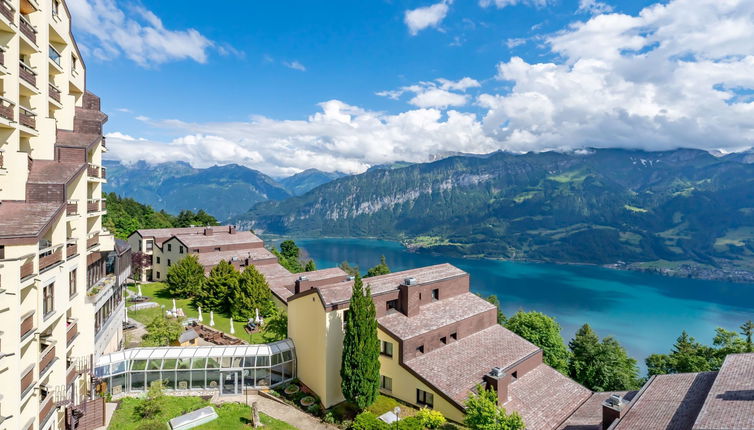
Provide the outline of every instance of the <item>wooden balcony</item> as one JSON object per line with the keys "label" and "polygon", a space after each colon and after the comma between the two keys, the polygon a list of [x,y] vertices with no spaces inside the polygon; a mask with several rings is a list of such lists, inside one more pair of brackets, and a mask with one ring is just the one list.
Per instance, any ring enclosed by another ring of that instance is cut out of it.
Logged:
{"label": "wooden balcony", "polygon": [[34,328],[34,312],[32,311],[22,318],[20,329],[20,336],[22,339],[29,335],[29,334],[33,332]]}
{"label": "wooden balcony", "polygon": [[74,363],[69,362],[68,365],[66,373],[66,386],[67,386],[74,382],[78,374],[76,367]]}
{"label": "wooden balcony", "polygon": [[19,123],[25,126],[36,130],[36,114],[32,111],[23,107],[19,106]]}
{"label": "wooden balcony", "polygon": [[95,246],[99,244],[99,234],[97,234],[87,239],[87,249],[93,248]]}
{"label": "wooden balcony", "polygon": [[47,395],[41,400],[39,412],[39,417],[40,429],[51,416],[55,409],[55,404],[53,400],[53,396],[51,393],[47,393]]}
{"label": "wooden balcony", "polygon": [[14,23],[14,18],[15,10],[7,0],[0,0],[0,15],[4,16],[9,22]]}
{"label": "wooden balcony", "polygon": [[56,350],[54,345],[48,345],[41,353],[42,357],[39,364],[39,374],[42,375],[52,364],[55,358],[55,354]]}
{"label": "wooden balcony", "polygon": [[78,334],[77,325],[77,321],[75,320],[71,320],[67,321],[67,329],[66,338],[67,346],[70,346]]}
{"label": "wooden balcony", "polygon": [[37,30],[24,15],[20,15],[20,27],[21,33],[25,35],[28,39],[36,45],[37,41],[36,38]]}
{"label": "wooden balcony", "polygon": [[19,69],[19,74],[22,79],[36,88],[36,73],[29,66],[22,62],[20,62]]}
{"label": "wooden balcony", "polygon": [[92,199],[87,201],[87,212],[90,213],[95,213],[100,211],[100,201],[95,199]]}
{"label": "wooden balcony", "polygon": [[21,394],[26,393],[30,389],[34,382],[34,365],[25,372],[21,378],[20,382]]}
{"label": "wooden balcony", "polygon": [[105,168],[97,165],[91,164],[89,164],[88,167],[87,172],[88,170],[88,175],[90,178],[99,179],[104,179],[105,177]]}
{"label": "wooden balcony", "polygon": [[5,49],[1,48],[0,49],[0,66],[1,64],[4,68],[5,66]]}
{"label": "wooden balcony", "polygon": [[0,150],[0,170],[1,170],[5,169],[4,162],[4,150]]}
{"label": "wooden balcony", "polygon": [[39,259],[39,268],[40,272],[53,266],[63,261],[64,259],[62,245],[57,245],[59,246],[43,249],[45,250],[40,250]]}
{"label": "wooden balcony", "polygon": [[49,94],[50,98],[58,102],[59,103],[61,103],[61,91],[56,87],[52,84],[49,84]]}
{"label": "wooden balcony", "polygon": [[15,104],[9,100],[4,98],[0,97],[0,116],[10,121],[14,121],[14,112]]}
{"label": "wooden balcony", "polygon": [[78,215],[78,200],[69,200],[68,202],[67,200],[66,211],[67,215],[70,216]]}
{"label": "wooden balcony", "polygon": [[77,243],[75,239],[69,239],[67,243],[66,244],[66,258],[69,259],[74,256],[78,254]]}
{"label": "wooden balcony", "polygon": [[34,261],[30,259],[21,266],[20,277],[21,280],[23,280],[34,275]]}

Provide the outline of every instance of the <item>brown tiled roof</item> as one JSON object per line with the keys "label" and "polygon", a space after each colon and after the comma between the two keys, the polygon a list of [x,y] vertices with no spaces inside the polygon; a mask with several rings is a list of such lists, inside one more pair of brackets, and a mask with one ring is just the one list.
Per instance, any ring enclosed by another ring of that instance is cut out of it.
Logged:
{"label": "brown tiled roof", "polygon": [[687,430],[691,429],[699,413],[703,403],[715,379],[717,372],[694,373],[661,375],[653,377],[636,396],[622,418],[611,428],[615,430]]}
{"label": "brown tiled roof", "polygon": [[404,365],[459,404],[463,404],[471,391],[475,386],[483,382],[483,377],[494,367],[506,368],[520,360],[537,352],[539,348],[503,327],[496,324],[474,334],[462,338],[454,342],[405,362]]}
{"label": "brown tiled roof", "polygon": [[34,160],[32,164],[32,168],[29,174],[28,183],[41,184],[66,184],[72,179],[83,171],[87,167],[82,163],[61,162],[49,160]]}
{"label": "brown tiled roof", "polygon": [[622,391],[618,392],[598,392],[594,393],[562,424],[558,428],[558,430],[602,430],[602,403],[614,394],[620,395],[624,400],[629,401],[636,395],[637,391]]}
{"label": "brown tiled roof", "polygon": [[151,229],[140,229],[135,232],[139,234],[144,238],[153,238],[158,245],[160,245],[166,240],[178,234],[200,234],[204,232],[205,227],[188,227],[186,228],[173,228]]}
{"label": "brown tiled roof", "polygon": [[754,429],[754,353],[747,354],[735,354],[727,356],[707,396],[704,404],[693,427],[694,430],[723,430]]}
{"label": "brown tiled roof", "polygon": [[230,234],[226,231],[218,231],[216,229],[212,235],[196,234],[177,234],[177,238],[189,248],[199,247],[228,245],[249,244],[249,245],[262,243],[262,240],[249,231],[238,231],[234,234]]}
{"label": "brown tiled roof", "polygon": [[450,324],[472,317],[481,313],[493,310],[495,306],[472,293],[466,293],[441,300],[421,306],[420,314],[408,318],[404,313],[395,311],[378,319],[378,323],[387,330],[401,339],[408,339]]}
{"label": "brown tiled roof", "polygon": [[5,201],[0,203],[0,238],[9,238],[34,237],[42,234],[45,228],[63,208],[63,203],[40,202]]}
{"label": "brown tiled roof", "polygon": [[592,392],[554,369],[544,364],[541,364],[534,369],[528,372],[509,385],[509,396],[511,400],[503,405],[508,412],[517,411],[524,420],[527,429],[534,430],[550,430],[555,428],[585,401],[591,396]]}
{"label": "brown tiled roof", "polygon": [[60,146],[71,147],[87,148],[99,141],[102,135],[96,134],[87,134],[75,132],[68,130],[62,130],[58,129],[56,136],[56,145]]}
{"label": "brown tiled roof", "polygon": [[333,278],[338,278],[345,279],[347,275],[341,268],[331,268],[302,273],[292,273],[278,264],[267,264],[256,267],[265,277],[273,293],[286,303],[288,298],[294,294],[295,288],[295,282],[302,276],[306,276],[309,281],[318,281]]}
{"label": "brown tiled roof", "polygon": [[[441,264],[439,265],[431,266],[367,278],[363,280],[364,284],[370,286],[373,295],[375,295],[398,289],[407,277],[415,277],[418,285],[429,283],[461,276],[467,276],[467,273],[449,264]],[[347,302],[350,300],[353,282],[341,282],[329,285],[318,288],[326,306],[334,304]]]}
{"label": "brown tiled roof", "polygon": [[250,263],[261,260],[277,259],[271,252],[264,248],[251,248],[249,249],[224,251],[214,252],[210,252],[195,254],[198,258],[200,264],[205,267],[217,265],[221,261],[230,261],[236,256],[239,260],[251,259]]}

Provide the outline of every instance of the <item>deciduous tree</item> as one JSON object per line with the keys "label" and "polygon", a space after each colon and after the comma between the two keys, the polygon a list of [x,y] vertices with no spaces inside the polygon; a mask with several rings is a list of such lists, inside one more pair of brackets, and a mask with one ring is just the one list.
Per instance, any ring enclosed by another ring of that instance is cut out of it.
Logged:
{"label": "deciduous tree", "polygon": [[564,374],[568,374],[568,365],[569,353],[564,343],[560,332],[561,329],[559,325],[553,318],[539,312],[532,311],[530,312],[519,311],[506,321],[505,327],[542,349],[545,363]]}
{"label": "deciduous tree", "polygon": [[147,346],[169,346],[171,342],[176,341],[183,332],[184,330],[182,326],[178,320],[161,315],[154,318],[152,320],[146,327],[147,332],[142,339],[142,345]]}
{"label": "deciduous tree", "polygon": [[391,273],[389,266],[387,265],[385,256],[383,255],[380,259],[380,263],[377,265],[369,269],[368,270],[366,277],[372,277],[376,276],[385,275]]}
{"label": "deciduous tree", "polygon": [[316,266],[314,261],[310,259],[306,264],[305,268],[304,269],[305,272],[309,272],[316,271]]}
{"label": "deciduous tree", "polygon": [[496,392],[492,389],[488,390],[481,386],[477,386],[477,394],[473,394],[466,402],[466,414],[464,419],[464,423],[470,430],[525,430],[525,424],[521,416],[514,412],[508,415],[505,409],[498,405],[498,397]]}

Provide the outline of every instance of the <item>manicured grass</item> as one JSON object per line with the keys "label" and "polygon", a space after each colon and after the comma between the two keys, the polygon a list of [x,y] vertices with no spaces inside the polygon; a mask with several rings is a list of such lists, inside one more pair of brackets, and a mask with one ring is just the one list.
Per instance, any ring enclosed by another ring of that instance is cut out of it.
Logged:
{"label": "manicured grass", "polygon": [[[171,419],[211,404],[207,401],[199,397],[176,397],[166,396],[161,399],[162,404],[161,411],[156,417],[146,420],[138,415],[135,408],[145,400],[138,398],[126,398],[121,401],[108,428],[110,430],[138,430],[146,424],[158,423],[167,428],[166,423]],[[248,424],[252,408],[240,403],[228,403],[221,405],[213,405],[218,415],[218,419],[195,428],[201,430],[237,430],[250,428]],[[296,428],[286,423],[260,413],[260,417],[265,429],[278,430],[296,430]]]}
{"label": "manicured grass", "polygon": [[[149,297],[151,301],[165,306],[165,310],[170,310],[173,306],[173,297],[169,294],[166,284],[158,282],[149,284],[142,284],[142,294]],[[243,327],[247,321],[235,321],[234,327],[236,331],[234,336],[253,344],[267,343],[271,340],[261,333],[256,333],[250,336],[245,331]],[[129,311],[128,316],[144,324],[148,324],[154,318],[161,315],[164,310],[160,308],[154,308],[137,311]],[[176,299],[176,308],[182,308],[187,318],[198,318],[198,311],[191,303],[191,299]],[[224,332],[230,335],[230,319],[229,315],[217,313],[214,314],[215,325],[213,328]],[[209,325],[210,317],[210,313],[203,310],[203,323]],[[135,287],[129,287],[130,291],[137,293],[139,288]]]}

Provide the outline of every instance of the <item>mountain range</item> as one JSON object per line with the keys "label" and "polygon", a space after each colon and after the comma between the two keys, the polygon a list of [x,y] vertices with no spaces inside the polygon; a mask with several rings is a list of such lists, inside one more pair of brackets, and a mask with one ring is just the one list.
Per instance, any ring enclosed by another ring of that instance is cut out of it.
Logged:
{"label": "mountain range", "polygon": [[715,156],[702,150],[682,149],[660,152],[617,149],[592,149],[579,151],[517,154],[499,152],[480,157],[454,156],[434,162],[371,170],[359,175],[344,177],[322,185],[302,195],[260,203],[234,221],[259,233],[301,236],[376,237],[401,240],[410,246],[450,255],[598,264],[643,264],[669,268],[690,264],[711,268],[728,267],[750,269],[754,266],[754,164],[750,153]]}
{"label": "mountain range", "polygon": [[302,194],[317,186],[343,176],[343,173],[326,173],[313,168],[278,181],[258,171],[234,164],[210,167],[205,169],[195,168],[184,162],[172,162],[156,164],[150,164],[143,161],[127,165],[119,162],[106,160],[104,164],[108,173],[108,182],[105,186],[105,192],[113,192],[123,197],[128,197],[149,205],[158,210],[165,210],[171,213],[178,213],[182,210],[198,211],[202,209],[222,220],[244,213],[259,202],[270,200],[281,200],[293,196]]}

